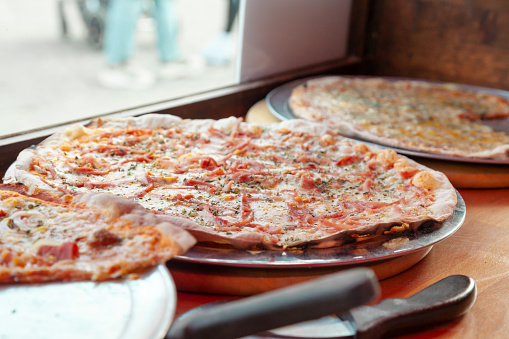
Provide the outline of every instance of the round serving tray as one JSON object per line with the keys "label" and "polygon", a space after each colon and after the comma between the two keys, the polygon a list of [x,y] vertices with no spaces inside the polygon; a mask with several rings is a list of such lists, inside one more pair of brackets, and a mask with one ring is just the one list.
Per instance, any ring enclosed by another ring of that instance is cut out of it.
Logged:
{"label": "round serving tray", "polygon": [[[305,78],[286,83],[274,89],[266,95],[266,99],[267,107],[273,115],[282,120],[289,120],[297,118],[289,105],[288,100],[294,88],[316,77]],[[401,154],[426,158],[451,161],[488,164],[509,164],[509,160],[499,159],[492,159],[472,158],[444,155],[417,151],[380,144],[386,147],[391,148]],[[509,91],[505,91],[496,89],[462,84],[456,84],[465,90],[477,92],[482,91],[491,94],[509,98]],[[498,119],[479,121],[495,129],[509,134],[509,118]],[[399,78],[397,77],[382,77],[382,78],[395,81],[400,80],[409,80],[433,83],[443,83],[445,82],[418,80],[420,79]],[[360,138],[355,139],[371,142],[371,141]]]}
{"label": "round serving tray", "polygon": [[0,338],[92,338],[151,339],[162,338],[166,333],[173,319],[177,299],[175,286],[167,268],[162,264],[140,274],[138,280],[122,279],[100,282],[85,281],[75,282],[57,282],[37,284],[12,284],[0,286],[0,316],[4,325],[0,327]]}
{"label": "round serving tray", "polygon": [[178,290],[198,292],[241,295],[246,295],[258,293],[292,284],[325,274],[358,266],[371,267],[380,280],[399,273],[409,268],[424,258],[433,245],[455,233],[464,222],[466,211],[465,202],[457,192],[458,201],[452,216],[442,223],[426,223],[416,231],[393,236],[384,236],[364,242],[360,241],[350,245],[323,249],[293,249],[281,251],[246,251],[228,247],[199,245],[194,247],[184,255],[176,257],[167,263]]}

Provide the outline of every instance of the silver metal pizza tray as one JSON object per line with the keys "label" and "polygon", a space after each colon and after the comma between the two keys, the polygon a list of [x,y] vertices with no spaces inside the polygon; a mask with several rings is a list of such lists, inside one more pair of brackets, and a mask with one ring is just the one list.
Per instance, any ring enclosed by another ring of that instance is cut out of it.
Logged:
{"label": "silver metal pizza tray", "polygon": [[[296,80],[282,85],[269,92],[266,97],[266,103],[268,108],[273,115],[282,120],[289,120],[297,118],[289,105],[288,100],[294,88],[316,77],[310,77]],[[406,149],[380,144],[386,147],[391,148],[401,154],[426,158],[450,161],[475,163],[496,164],[509,164],[509,160],[499,159],[494,159],[472,158],[465,157],[444,155]],[[470,91],[479,91],[503,97],[509,98],[509,91],[500,90],[496,89],[462,84],[456,84],[461,88]],[[484,120],[480,122],[502,132],[509,134],[509,118],[502,119]],[[432,83],[445,83],[443,82],[422,80],[418,79],[391,77],[380,77],[387,80],[411,80]],[[359,138],[357,139],[373,143],[372,141]],[[358,77],[369,78],[364,76],[356,76]]]}
{"label": "silver metal pizza tray", "polygon": [[0,317],[2,324],[0,328],[0,339],[12,338],[84,338],[117,338],[150,339],[163,337],[169,327],[174,315],[177,297],[174,283],[165,265],[159,265],[142,274],[135,280],[123,279],[101,282],[61,282],[38,284],[18,284],[0,285]]}
{"label": "silver metal pizza tray", "polygon": [[457,191],[458,202],[451,217],[443,223],[429,223],[421,226],[417,231],[394,236],[384,236],[364,242],[360,241],[353,244],[334,248],[275,251],[246,251],[224,246],[212,246],[198,245],[189,250],[185,255],[177,256],[168,263],[178,290],[225,294],[244,295],[256,294],[313,278],[325,274],[358,266],[372,268],[379,279],[384,279],[406,270],[424,258],[435,244],[445,239],[457,231],[465,221],[466,209],[465,202]]}

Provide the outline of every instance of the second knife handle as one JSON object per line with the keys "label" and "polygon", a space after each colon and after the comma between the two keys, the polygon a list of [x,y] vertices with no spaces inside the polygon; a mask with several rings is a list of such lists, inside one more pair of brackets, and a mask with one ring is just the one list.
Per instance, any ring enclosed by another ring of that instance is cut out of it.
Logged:
{"label": "second knife handle", "polygon": [[408,298],[396,299],[386,299],[373,306],[361,306],[350,311],[357,327],[357,338],[379,338],[388,333],[418,330],[427,325],[432,325],[455,319],[465,313],[474,303],[476,296],[476,286],[474,281],[469,277],[462,275],[453,275],[439,281]]}

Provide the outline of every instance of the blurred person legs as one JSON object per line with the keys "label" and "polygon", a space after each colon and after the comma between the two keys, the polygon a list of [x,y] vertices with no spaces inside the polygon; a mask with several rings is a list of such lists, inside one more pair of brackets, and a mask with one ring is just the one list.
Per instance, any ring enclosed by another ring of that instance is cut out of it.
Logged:
{"label": "blurred person legs", "polygon": [[155,25],[158,39],[157,47],[160,59],[163,62],[168,62],[176,60],[180,57],[181,53],[177,38],[178,28],[178,20],[174,0],[154,0],[155,7],[153,8],[152,15],[155,21]]}
{"label": "blurred person legs", "polygon": [[178,42],[178,21],[176,7],[173,0],[154,0],[155,6],[153,16],[155,21],[158,38],[158,44],[157,44],[161,65],[159,69],[159,76],[162,78],[174,79],[181,78],[198,74],[203,71],[204,64],[203,59],[195,57],[182,57]]}
{"label": "blurred person legs", "polygon": [[206,61],[210,65],[224,65],[229,62],[233,54],[232,27],[239,10],[239,4],[240,0],[229,0],[227,20],[225,30],[217,36],[208,44],[202,49],[202,54]]}
{"label": "blurred person legs", "polygon": [[100,83],[106,87],[120,89],[143,89],[151,87],[155,82],[155,78],[153,74],[147,70],[131,65],[129,62],[134,52],[135,46],[135,34],[138,20],[143,10],[143,0],[111,0],[108,6],[103,43],[103,51],[108,66],[100,72],[98,79]]}
{"label": "blurred person legs", "polygon": [[[100,73],[99,78],[100,83],[107,87],[123,89],[143,89],[151,87],[155,83],[156,77],[152,72],[134,66],[129,63],[135,48],[135,35],[138,20],[143,11],[144,0],[112,0],[109,4],[105,32],[103,49],[108,67]],[[176,79],[194,75],[202,71],[205,63],[200,59],[192,58],[182,59],[178,41],[178,21],[177,12],[174,0],[154,0],[149,12],[154,20],[157,36],[157,49],[161,63],[158,75],[162,78]]]}

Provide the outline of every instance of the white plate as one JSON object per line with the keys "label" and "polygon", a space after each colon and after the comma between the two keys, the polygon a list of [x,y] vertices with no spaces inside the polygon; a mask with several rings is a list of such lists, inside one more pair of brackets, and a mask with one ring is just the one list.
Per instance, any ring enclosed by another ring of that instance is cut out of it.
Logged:
{"label": "white plate", "polygon": [[176,290],[172,279],[165,265],[160,265],[140,275],[139,279],[133,280],[123,279],[101,282],[84,281],[80,282],[61,282],[38,284],[12,284],[0,286],[0,338],[34,338],[99,339],[103,338],[142,339],[162,338],[167,331],[172,321],[176,305]]}

